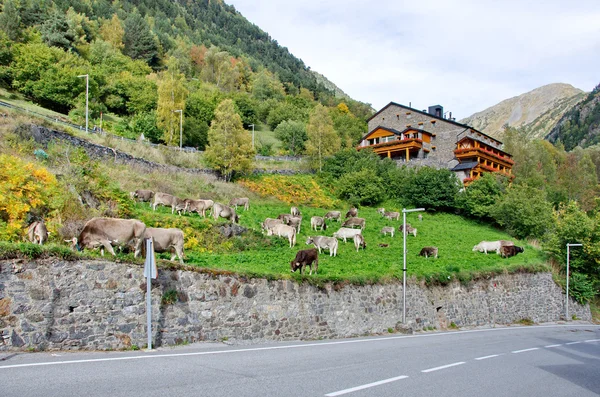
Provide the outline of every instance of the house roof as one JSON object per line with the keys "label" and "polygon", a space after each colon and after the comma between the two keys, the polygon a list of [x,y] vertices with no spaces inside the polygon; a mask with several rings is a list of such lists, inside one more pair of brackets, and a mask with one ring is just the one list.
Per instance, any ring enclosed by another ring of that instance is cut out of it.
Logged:
{"label": "house roof", "polygon": [[502,142],[468,125],[433,115],[427,112],[425,112],[403,105],[393,102],[391,102],[385,106],[373,115],[367,120],[367,124],[370,121],[380,113],[386,109],[391,106],[396,106],[405,109],[431,117],[435,119],[450,123],[463,128],[468,128],[481,134],[502,144]]}
{"label": "house roof", "polygon": [[473,162],[469,162],[461,163],[452,168],[451,171],[456,171],[469,170],[476,167],[478,164],[477,160]]}

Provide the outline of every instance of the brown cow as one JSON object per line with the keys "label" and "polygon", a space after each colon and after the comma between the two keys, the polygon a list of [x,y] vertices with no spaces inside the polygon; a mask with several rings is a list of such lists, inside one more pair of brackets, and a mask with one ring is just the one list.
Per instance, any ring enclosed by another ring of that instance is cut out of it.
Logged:
{"label": "brown cow", "polygon": [[508,258],[524,252],[524,249],[521,247],[513,245],[504,245],[500,247],[500,255],[504,258]]}
{"label": "brown cow", "polygon": [[153,238],[154,251],[158,253],[167,252],[171,252],[172,255],[170,260],[173,261],[177,255],[181,264],[183,264],[183,258],[184,254],[183,250],[184,242],[184,236],[183,231],[177,228],[153,228],[147,227],[144,236],[147,238]]}
{"label": "brown cow", "polygon": [[213,219],[217,220],[220,217],[224,218],[234,223],[239,223],[239,217],[233,208],[220,203],[214,203],[213,208],[213,214],[212,212]]}
{"label": "brown cow", "polygon": [[249,209],[249,198],[234,198],[229,202],[229,206],[234,206],[237,211],[237,205],[241,206],[244,206],[244,209],[245,211]]}
{"label": "brown cow", "polygon": [[357,217],[358,213],[358,209],[354,207],[353,207],[349,209],[345,216],[345,218],[353,217]]}
{"label": "brown cow", "polygon": [[315,274],[317,274],[318,268],[318,252],[316,248],[301,250],[297,252],[295,259],[290,262],[290,267],[292,273],[299,269],[300,269],[300,274],[303,274],[305,266],[310,266],[310,271],[309,275],[312,275],[313,267],[313,263],[315,270]]}
{"label": "brown cow", "polygon": [[348,219],[342,224],[342,227],[348,227],[352,228],[356,226],[360,227],[360,229],[364,230],[366,222],[365,218],[352,217]]}
{"label": "brown cow", "polygon": [[329,219],[333,219],[339,221],[337,222],[341,222],[341,212],[339,211],[330,211],[326,213],[323,218],[326,220]]}
{"label": "brown cow", "polygon": [[418,255],[423,256],[427,258],[430,257],[438,258],[438,247],[430,246],[425,246],[427,247],[423,247]]}
{"label": "brown cow", "polygon": [[151,190],[148,190],[140,189],[138,190],[133,191],[135,192],[130,192],[132,199],[139,199],[140,202],[149,202],[149,205],[152,206],[152,199],[154,198],[155,192]]}
{"label": "brown cow", "polygon": [[36,221],[32,223],[29,227],[27,232],[29,241],[35,244],[43,245],[48,239],[49,233],[47,229],[43,220],[41,221]]}
{"label": "brown cow", "polygon": [[138,220],[134,219],[102,218],[91,218],[85,225],[78,238],[76,236],[71,240],[73,249],[81,250],[85,248],[90,249],[94,249],[100,247],[103,255],[105,249],[114,256],[115,254],[112,244],[119,245],[127,245],[132,242],[135,249],[135,257],[141,254],[144,235],[146,228],[145,224]]}
{"label": "brown cow", "polygon": [[160,192],[156,192],[154,196],[153,210],[155,210],[158,205],[170,206],[172,209],[172,215],[176,209],[181,216],[181,211],[185,211],[187,208],[187,203],[182,199],[170,194]]}
{"label": "brown cow", "polygon": [[366,248],[366,243],[364,237],[361,235],[363,234],[355,234],[353,238],[354,243],[357,253],[359,250],[359,248],[362,248],[364,251]]}

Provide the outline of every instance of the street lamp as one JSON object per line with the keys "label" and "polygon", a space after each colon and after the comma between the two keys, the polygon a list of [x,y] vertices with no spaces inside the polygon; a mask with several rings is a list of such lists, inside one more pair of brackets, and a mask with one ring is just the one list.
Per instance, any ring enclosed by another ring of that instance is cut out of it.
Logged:
{"label": "street lamp", "polygon": [[255,128],[254,124],[251,124],[248,126],[252,127],[252,146],[253,150],[255,146],[254,133],[254,126]]}
{"label": "street lamp", "polygon": [[406,274],[407,270],[406,265],[406,233],[407,235],[406,228],[406,213],[422,211],[426,210],[423,208],[418,208],[414,209],[402,209],[403,217],[403,313],[402,320],[403,324],[407,324],[405,319],[406,315]]}
{"label": "street lamp", "polygon": [[175,113],[180,113],[180,145],[180,150],[182,150],[182,109],[178,110],[174,110]]}
{"label": "street lamp", "polygon": [[582,245],[583,244],[575,243],[568,243],[566,244],[567,250],[567,260],[566,273],[567,271],[566,278],[566,319],[568,322],[569,316],[569,309],[568,311],[569,303],[569,277],[570,255],[570,247],[581,247]]}
{"label": "street lamp", "polygon": [[89,74],[84,74],[86,75],[80,75],[76,77],[81,78],[85,77],[86,79],[86,133],[88,133],[88,105],[89,85]]}

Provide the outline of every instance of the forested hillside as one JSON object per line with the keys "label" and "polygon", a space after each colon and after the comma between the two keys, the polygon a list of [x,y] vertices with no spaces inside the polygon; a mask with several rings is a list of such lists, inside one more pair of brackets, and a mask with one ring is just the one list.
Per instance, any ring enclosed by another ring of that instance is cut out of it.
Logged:
{"label": "forested hillside", "polygon": [[600,144],[600,85],[598,85],[585,99],[570,109],[561,119],[548,135],[547,139],[551,142],[555,143],[560,141],[564,146],[566,150],[571,150],[578,146],[585,148]]}
{"label": "forested hillside", "polygon": [[[203,149],[207,143],[208,129],[217,105],[226,99],[231,99],[245,126],[265,124],[274,131],[284,120],[306,126],[311,111],[319,102],[329,110],[328,119],[337,133],[342,146],[352,145],[366,130],[365,120],[371,113],[371,106],[346,97],[336,98],[335,92],[320,84],[308,67],[258,27],[250,23],[233,7],[218,1],[173,2],[169,0],[114,1],[102,0],[67,1],[63,0],[4,0],[0,17],[0,84],[45,107],[68,115],[71,120],[81,123],[84,117],[86,82],[84,75],[89,75],[89,95],[90,127],[102,123],[104,128],[129,137],[139,137],[142,132],[151,141],[179,145],[179,110],[183,110],[183,144]],[[286,149],[295,154],[304,147],[290,138],[287,130],[277,133]],[[106,119],[107,113],[116,116]]]}

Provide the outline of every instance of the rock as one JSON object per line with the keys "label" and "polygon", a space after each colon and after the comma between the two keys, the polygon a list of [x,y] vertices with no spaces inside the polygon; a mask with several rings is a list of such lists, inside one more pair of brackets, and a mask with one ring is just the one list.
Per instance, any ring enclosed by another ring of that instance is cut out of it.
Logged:
{"label": "rock", "polygon": [[228,238],[235,236],[239,236],[247,231],[247,228],[241,226],[237,224],[227,224],[229,225],[224,225],[219,227],[219,230],[221,234]]}

